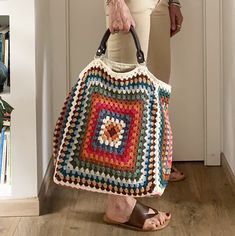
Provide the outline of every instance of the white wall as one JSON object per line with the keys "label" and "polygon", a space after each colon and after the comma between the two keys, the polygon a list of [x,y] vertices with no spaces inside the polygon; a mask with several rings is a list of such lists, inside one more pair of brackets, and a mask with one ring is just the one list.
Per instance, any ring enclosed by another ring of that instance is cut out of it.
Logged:
{"label": "white wall", "polygon": [[[70,80],[71,86],[75,84],[81,71],[93,58],[96,52],[101,41],[102,37],[105,32],[106,28],[105,21],[104,0],[92,1],[84,1],[70,0],[69,17],[70,28],[69,35],[69,54]],[[87,18],[87,13],[90,12],[90,17]]]}
{"label": "white wall", "polygon": [[228,0],[222,1],[223,7],[223,151],[232,170],[235,176],[235,92],[235,32],[235,0]]}
{"label": "white wall", "polygon": [[66,96],[66,78],[67,72],[64,66],[60,66],[66,64],[66,22],[64,22],[66,10],[66,0],[36,0],[35,10],[36,12],[36,56],[37,94],[36,98],[37,106],[37,161],[38,180],[37,187],[39,193],[41,184],[46,172],[52,153],[52,137],[56,121],[58,117]]}
{"label": "white wall", "polygon": [[37,123],[37,191],[39,192],[41,184],[47,168],[50,157],[51,157],[52,141],[53,124],[52,113],[53,108],[52,105],[52,72],[51,74],[52,69],[51,50],[52,50],[49,7],[49,1],[45,0],[36,0],[35,3],[36,27],[36,93]]}
{"label": "white wall", "polygon": [[9,104],[14,107],[14,111],[12,111],[12,125],[11,130],[12,146],[12,150],[11,154],[12,158],[12,198],[25,198],[37,196],[37,140],[35,129],[36,131],[36,106],[35,101],[36,91],[35,54],[35,22],[34,1],[30,0],[9,0],[10,18],[11,44],[11,83],[10,94],[3,96]]}
{"label": "white wall", "polygon": [[[66,65],[69,58],[66,49],[67,40],[66,33],[67,28],[66,15],[66,9],[67,5],[65,0],[36,0],[35,6],[36,18],[36,74],[37,78],[36,87],[37,95],[36,97],[37,111],[37,190],[39,193],[42,181],[47,169],[52,153],[52,135],[54,130],[55,124],[60,112],[66,96],[69,89],[68,84],[69,79],[67,77],[70,72],[66,70]],[[88,28],[88,22],[83,21],[77,22],[77,29],[80,35],[74,43],[79,44],[78,51],[70,53],[76,53],[80,54],[81,63],[81,68],[72,68],[77,72],[87,63],[92,59],[98,47],[99,42],[93,46],[93,51],[90,53],[91,57],[84,61],[83,54],[84,56],[84,45],[90,45],[86,43],[87,34],[82,35],[82,31],[89,33],[93,36],[94,29],[92,28],[94,21],[90,20],[90,27]],[[88,5],[80,2],[74,11],[78,14],[83,14],[83,18],[85,18],[91,4]],[[103,35],[104,31],[103,26],[102,30],[95,29],[95,31],[99,36]],[[102,9],[104,5],[99,2],[100,8]],[[83,10],[87,7],[86,11]]]}
{"label": "white wall", "polygon": [[65,100],[67,83],[66,78],[67,74],[66,67],[67,60],[66,53],[66,21],[64,20],[66,17],[66,0],[50,0],[49,3],[50,20],[49,25],[50,23],[51,47],[51,55],[52,85],[53,89],[52,93],[53,115],[53,124],[54,126],[57,119],[63,104]]}

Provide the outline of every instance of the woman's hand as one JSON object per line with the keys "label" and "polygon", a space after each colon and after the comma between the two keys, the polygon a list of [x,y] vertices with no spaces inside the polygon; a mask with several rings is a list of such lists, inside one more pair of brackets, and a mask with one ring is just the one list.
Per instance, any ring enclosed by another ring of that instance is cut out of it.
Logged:
{"label": "woman's hand", "polygon": [[183,20],[183,17],[181,13],[180,7],[173,4],[170,4],[169,8],[169,12],[171,21],[171,37],[180,31]]}
{"label": "woman's hand", "polygon": [[109,4],[109,28],[111,33],[115,33],[119,31],[129,32],[131,24],[134,28],[135,27],[135,23],[133,18],[131,14],[129,9],[124,0],[111,0]]}

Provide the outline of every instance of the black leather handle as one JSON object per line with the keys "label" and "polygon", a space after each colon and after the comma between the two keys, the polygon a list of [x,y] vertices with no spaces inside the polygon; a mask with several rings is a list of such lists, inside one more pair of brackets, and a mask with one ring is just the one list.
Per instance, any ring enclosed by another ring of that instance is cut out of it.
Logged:
{"label": "black leather handle", "polygon": [[[139,39],[135,30],[133,26],[131,24],[130,31],[133,37],[137,51],[136,54],[138,63],[142,63],[145,62],[144,55],[144,54],[141,48],[140,44]],[[96,53],[96,56],[100,56],[106,52],[106,44],[108,40],[111,33],[109,29],[107,29],[102,39],[99,47]]]}

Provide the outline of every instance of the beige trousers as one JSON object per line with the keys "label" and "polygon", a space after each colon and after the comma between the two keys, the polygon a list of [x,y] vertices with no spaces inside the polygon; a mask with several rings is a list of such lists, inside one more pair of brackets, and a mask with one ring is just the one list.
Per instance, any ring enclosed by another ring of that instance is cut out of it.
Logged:
{"label": "beige trousers", "polygon": [[[136,24],[136,31],[139,38],[142,49],[144,53],[146,62],[149,70],[159,79],[169,84],[171,58],[170,55],[170,20],[168,4],[168,0],[127,0],[125,1],[131,12]],[[136,54],[136,50],[132,36],[130,33],[118,32],[120,33],[111,34],[107,46],[107,54],[109,59],[124,63],[137,63]],[[105,6],[106,20],[106,26],[108,29],[109,23],[109,10],[107,6]]]}

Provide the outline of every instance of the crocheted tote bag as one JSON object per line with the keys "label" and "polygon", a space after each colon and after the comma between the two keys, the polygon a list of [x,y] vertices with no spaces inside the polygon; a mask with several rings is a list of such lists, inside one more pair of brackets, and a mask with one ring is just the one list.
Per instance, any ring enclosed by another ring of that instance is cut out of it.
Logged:
{"label": "crocheted tote bag", "polygon": [[53,155],[55,168],[53,177],[53,181],[57,184],[70,187],[97,192],[138,197],[157,195],[161,197],[168,182],[172,163],[172,135],[168,113],[168,108],[171,86],[157,79],[146,67],[143,53],[140,46],[139,40],[132,25],[130,31],[133,37],[137,51],[137,64],[127,64],[113,61],[105,57],[106,43],[110,35],[109,29],[105,32],[100,45],[93,60],[82,70],[76,83],[69,91],[56,124],[53,136]]}

